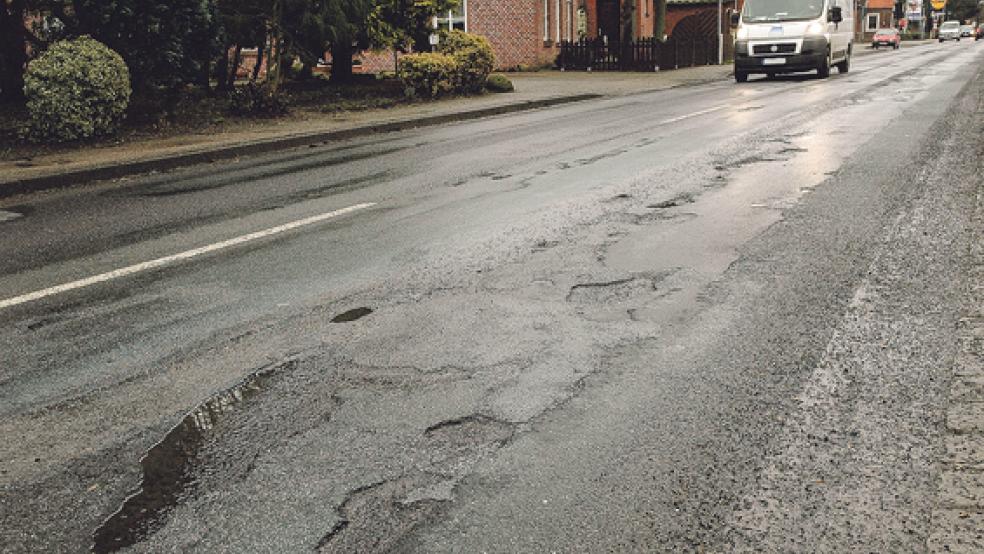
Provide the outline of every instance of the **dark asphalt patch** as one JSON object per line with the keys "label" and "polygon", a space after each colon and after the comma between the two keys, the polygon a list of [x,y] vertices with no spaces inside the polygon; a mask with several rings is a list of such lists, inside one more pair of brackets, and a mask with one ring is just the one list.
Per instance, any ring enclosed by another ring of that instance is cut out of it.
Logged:
{"label": "dark asphalt patch", "polygon": [[359,307],[342,313],[331,319],[331,323],[346,323],[355,321],[373,313],[373,309],[366,307]]}
{"label": "dark asphalt patch", "polygon": [[680,206],[686,204],[690,204],[695,202],[695,197],[689,194],[685,194],[674,197],[668,200],[648,205],[647,208],[652,209],[666,209]]}

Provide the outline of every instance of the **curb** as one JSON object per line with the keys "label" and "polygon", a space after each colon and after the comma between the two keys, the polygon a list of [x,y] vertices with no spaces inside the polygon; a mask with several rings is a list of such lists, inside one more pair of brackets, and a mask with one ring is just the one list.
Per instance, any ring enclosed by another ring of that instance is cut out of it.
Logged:
{"label": "curb", "polygon": [[0,199],[27,193],[63,188],[88,182],[113,179],[145,173],[167,171],[183,167],[304,146],[312,143],[347,139],[380,133],[385,133],[462,121],[602,98],[603,94],[581,94],[520,102],[491,107],[362,126],[343,130],[315,132],[236,144],[217,148],[162,157],[82,169],[4,182],[0,182]]}

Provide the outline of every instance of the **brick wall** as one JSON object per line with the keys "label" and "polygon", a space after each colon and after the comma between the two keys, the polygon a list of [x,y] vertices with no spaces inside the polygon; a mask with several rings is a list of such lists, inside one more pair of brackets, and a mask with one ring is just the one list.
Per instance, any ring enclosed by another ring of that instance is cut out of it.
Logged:
{"label": "brick wall", "polygon": [[[666,24],[666,34],[672,37],[673,30],[677,23],[688,16],[708,13],[715,17],[717,12],[716,5],[688,4],[674,5],[670,4],[667,9]],[[723,26],[729,25],[727,21],[722,21]]]}
{"label": "brick wall", "polygon": [[542,0],[469,0],[468,5],[468,22],[469,32],[485,36],[491,43],[495,52],[497,65],[501,69],[514,68],[521,65],[537,65],[550,56],[546,51],[554,48],[544,46],[542,19]]}

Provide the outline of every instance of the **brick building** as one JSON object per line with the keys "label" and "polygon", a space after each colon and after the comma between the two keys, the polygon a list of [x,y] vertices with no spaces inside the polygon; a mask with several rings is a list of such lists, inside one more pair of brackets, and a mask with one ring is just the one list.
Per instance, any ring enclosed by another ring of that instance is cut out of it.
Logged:
{"label": "brick building", "polygon": [[[499,70],[551,65],[559,54],[559,42],[589,38],[606,38],[611,41],[619,41],[630,23],[633,38],[653,37],[655,21],[655,0],[462,0],[458,11],[438,16],[438,25],[442,28],[454,28],[485,36],[493,45]],[[700,32],[716,34],[717,0],[667,0],[666,34],[671,35],[679,22],[689,18],[690,22],[700,19],[701,25],[687,25],[689,32],[699,32],[692,27],[701,26]],[[368,73],[394,69],[393,52],[368,52],[361,56],[362,70]],[[724,8],[734,7],[736,0],[725,0]]]}
{"label": "brick building", "polygon": [[859,40],[866,41],[870,40],[876,30],[880,28],[891,28],[897,25],[894,14],[894,0],[859,0],[859,7],[861,11],[860,17],[856,19],[855,26],[856,36],[859,36]]}
{"label": "brick building", "polygon": [[[582,0],[461,0],[461,6],[455,11],[438,15],[437,25],[444,29],[453,28],[485,36],[491,43],[496,56],[497,69],[510,69],[551,65],[558,54],[558,41],[569,40],[577,36],[574,24],[576,14],[574,3]],[[394,69],[393,52],[366,52],[361,57],[363,71],[372,72]]]}

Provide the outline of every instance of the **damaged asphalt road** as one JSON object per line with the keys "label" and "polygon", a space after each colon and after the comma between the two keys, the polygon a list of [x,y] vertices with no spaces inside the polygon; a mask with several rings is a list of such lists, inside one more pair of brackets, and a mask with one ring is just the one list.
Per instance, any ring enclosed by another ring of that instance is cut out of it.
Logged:
{"label": "damaged asphalt road", "polygon": [[952,330],[969,302],[966,251],[981,236],[974,216],[981,182],[984,49],[946,43],[859,59],[851,73],[822,81],[796,79],[702,85],[345,142],[14,200],[0,209],[20,216],[0,221],[0,300],[357,205],[371,208],[198,257],[2,309],[0,322],[0,527],[4,548],[13,552],[412,551],[920,551],[933,531],[930,517],[939,481],[946,399],[957,343]]}

